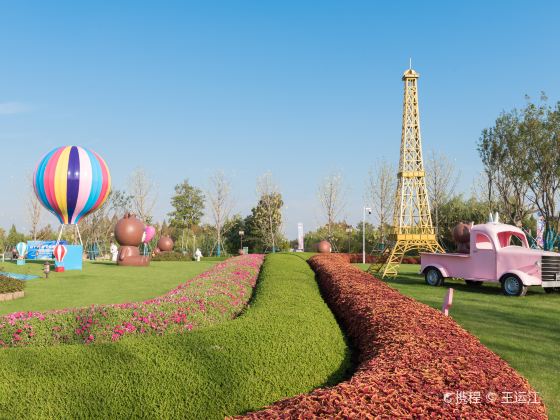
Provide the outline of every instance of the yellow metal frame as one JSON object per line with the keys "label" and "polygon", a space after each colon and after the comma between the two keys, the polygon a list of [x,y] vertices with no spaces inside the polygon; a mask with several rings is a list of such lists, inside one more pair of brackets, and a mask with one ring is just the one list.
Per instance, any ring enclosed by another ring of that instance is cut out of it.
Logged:
{"label": "yellow metal frame", "polygon": [[445,252],[437,240],[432,222],[425,178],[421,141],[417,82],[420,75],[411,68],[403,74],[404,90],[403,111],[401,141],[400,156],[393,222],[394,229],[390,237],[391,245],[383,253],[377,262],[371,265],[367,271],[374,273],[382,273],[382,277],[397,277],[399,267],[405,254],[412,250],[435,252]]}

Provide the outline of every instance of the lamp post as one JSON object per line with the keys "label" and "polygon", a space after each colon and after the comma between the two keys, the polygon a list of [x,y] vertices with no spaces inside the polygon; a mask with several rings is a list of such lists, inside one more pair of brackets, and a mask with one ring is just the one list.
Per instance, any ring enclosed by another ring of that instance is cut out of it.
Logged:
{"label": "lamp post", "polygon": [[364,264],[366,263],[366,259],[365,252],[366,251],[365,246],[365,223],[366,211],[370,214],[372,213],[372,209],[369,207],[363,207],[363,214],[362,235],[362,263]]}
{"label": "lamp post", "polygon": [[348,238],[348,252],[350,255],[350,236],[353,230],[353,228],[352,227],[348,227],[347,226],[346,231]]}
{"label": "lamp post", "polygon": [[241,230],[237,233],[239,233],[240,239],[240,245],[241,243],[240,248],[243,253],[243,240],[244,232],[245,231]]}

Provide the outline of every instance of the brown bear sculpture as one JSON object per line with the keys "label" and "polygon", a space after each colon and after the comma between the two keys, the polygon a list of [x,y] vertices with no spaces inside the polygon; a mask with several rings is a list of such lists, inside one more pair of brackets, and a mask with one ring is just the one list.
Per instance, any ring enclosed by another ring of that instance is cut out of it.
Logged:
{"label": "brown bear sculpture", "polygon": [[148,266],[150,262],[150,258],[147,256],[140,255],[139,245],[141,245],[143,241],[145,229],[145,224],[130,213],[126,213],[123,218],[118,221],[115,227],[114,234],[116,241],[121,245],[118,252],[117,263],[118,265],[129,266]]}

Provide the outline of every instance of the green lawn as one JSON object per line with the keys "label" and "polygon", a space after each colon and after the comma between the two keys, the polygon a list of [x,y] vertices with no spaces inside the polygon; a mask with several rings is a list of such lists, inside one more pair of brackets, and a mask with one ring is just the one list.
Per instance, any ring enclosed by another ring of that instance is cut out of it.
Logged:
{"label": "green lawn", "polygon": [[[534,386],[546,403],[550,418],[560,419],[560,359],[559,355],[560,343],[560,293],[548,295],[539,287],[530,287],[526,296],[519,298],[503,296],[498,285],[488,283],[477,289],[468,288],[462,280],[446,280],[444,287],[431,287],[425,284],[423,276],[418,275],[419,265],[402,265],[401,274],[396,280],[388,280],[387,283],[401,292],[435,308],[440,310],[447,287],[454,287],[454,302],[449,314],[467,330],[479,338],[481,342],[498,354],[523,375]],[[365,270],[369,265],[358,264]]]}
{"label": "green lawn", "polygon": [[268,256],[261,270],[258,284],[248,309],[237,319],[183,334],[169,334],[162,336],[129,336],[115,343],[87,345],[65,345],[45,347],[13,348],[0,350],[0,418],[134,418],[141,417],[150,418],[221,419],[226,415],[239,414],[318,387],[336,384],[347,376],[351,365],[351,354],[335,318],[322,299],[312,271],[303,259],[291,255],[277,254]]}
{"label": "green lawn", "polygon": [[[18,311],[41,311],[49,309],[58,309],[88,306],[92,304],[103,304],[141,301],[161,295],[174,288],[183,282],[207,270],[218,262],[207,262],[152,262],[149,267],[120,267],[110,262],[84,262],[83,271],[69,271],[62,273],[51,272],[48,279],[42,278],[26,281],[25,298],[0,303],[0,315]],[[18,266],[12,262],[7,261],[0,264],[0,271],[30,274],[43,275],[41,262],[29,262],[23,266]]]}

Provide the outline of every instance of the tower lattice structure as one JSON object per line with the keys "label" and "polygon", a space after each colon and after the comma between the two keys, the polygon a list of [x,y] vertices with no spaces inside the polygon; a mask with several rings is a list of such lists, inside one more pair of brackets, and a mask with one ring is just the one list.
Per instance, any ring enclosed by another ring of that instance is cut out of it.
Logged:
{"label": "tower lattice structure", "polygon": [[382,273],[382,277],[395,277],[398,273],[398,269],[405,254],[412,250],[436,252],[445,252],[437,240],[431,217],[429,201],[427,191],[422,153],[418,99],[418,82],[419,74],[411,68],[403,73],[404,91],[403,112],[400,157],[397,178],[398,182],[396,191],[393,221],[393,230],[390,236],[389,244],[377,262],[368,267],[370,272]]}

